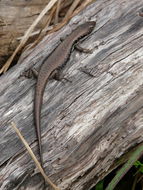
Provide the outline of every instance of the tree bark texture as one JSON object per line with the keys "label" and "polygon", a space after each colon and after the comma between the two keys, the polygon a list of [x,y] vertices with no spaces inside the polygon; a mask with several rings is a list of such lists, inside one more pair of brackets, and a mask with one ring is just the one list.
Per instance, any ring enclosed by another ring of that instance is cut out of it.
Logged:
{"label": "tree bark texture", "polygon": [[85,190],[89,189],[108,174],[109,170],[117,159],[134,146],[142,142],[143,136],[143,49],[143,18],[138,15],[139,10],[143,7],[143,2],[139,0],[134,0],[130,1],[126,0],[97,0],[76,16],[64,27],[60,30],[47,36],[34,48],[26,51],[22,54],[18,64],[13,67],[5,74],[1,76],[0,83],[0,150],[1,154],[0,159],[0,181],[2,189],[15,189],[21,182],[21,186],[25,189],[41,189],[42,178],[20,140],[10,126],[12,121],[14,121],[38,158],[37,148],[38,150],[33,119],[33,108],[34,92],[36,80],[19,77],[22,72],[32,67],[38,68],[42,62],[60,42],[60,38],[67,35],[80,24],[90,20],[96,20],[97,24],[94,30],[81,44],[84,47],[93,49],[93,53],[89,54],[81,53],[74,50],[71,54],[70,58],[62,71],[64,76],[70,79],[72,83],[66,81],[62,82],[51,80],[48,82],[45,90],[41,118],[42,142],[44,162],[44,166],[47,174],[62,190]]}

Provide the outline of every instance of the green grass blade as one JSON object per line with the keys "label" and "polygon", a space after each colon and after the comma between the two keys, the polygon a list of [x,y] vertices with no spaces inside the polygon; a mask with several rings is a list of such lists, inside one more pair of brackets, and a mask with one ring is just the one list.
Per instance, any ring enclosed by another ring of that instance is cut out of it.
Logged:
{"label": "green grass blade", "polygon": [[132,154],[130,158],[117,173],[115,176],[108,185],[105,190],[113,190],[117,184],[121,179],[128,171],[133,165],[140,157],[143,153],[143,144],[141,144]]}

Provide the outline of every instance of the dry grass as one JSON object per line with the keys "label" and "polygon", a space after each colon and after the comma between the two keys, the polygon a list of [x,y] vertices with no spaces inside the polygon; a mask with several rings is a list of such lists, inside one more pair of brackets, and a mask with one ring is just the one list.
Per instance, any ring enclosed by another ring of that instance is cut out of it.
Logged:
{"label": "dry grass", "polygon": [[[26,32],[25,31],[25,35],[22,38],[19,44],[11,56],[6,62],[0,70],[0,74],[7,71],[11,64],[14,59],[19,52],[24,48],[25,48],[25,45],[30,37],[35,35],[36,33],[36,39],[34,39],[33,44],[31,47],[32,48],[46,35],[53,32],[58,30],[66,24],[71,18],[77,14],[82,10],[88,5],[94,1],[96,0],[53,0],[49,0],[48,4],[45,7],[41,12],[37,18],[33,22]],[[45,25],[39,32],[38,30],[38,36],[37,34],[36,30],[35,32],[34,30],[38,23],[42,20],[45,15],[47,16],[47,21]],[[52,29],[49,32],[49,27],[50,25]]]}
{"label": "dry grass", "polygon": [[16,126],[16,125],[13,121],[11,124],[13,128],[17,134],[27,150],[34,162],[37,167],[47,183],[51,185],[54,190],[60,190],[49,178],[45,173],[43,169],[37,159],[32,150],[22,135]]}

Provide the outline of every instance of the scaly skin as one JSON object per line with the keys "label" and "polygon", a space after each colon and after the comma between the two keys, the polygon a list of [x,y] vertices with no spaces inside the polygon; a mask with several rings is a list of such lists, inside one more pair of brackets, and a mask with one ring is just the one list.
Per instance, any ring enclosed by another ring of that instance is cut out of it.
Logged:
{"label": "scaly skin", "polygon": [[92,31],[95,26],[96,22],[92,21],[90,21],[81,25],[74,30],[70,35],[66,37],[64,41],[62,41],[60,45],[54,50],[48,58],[44,60],[42,65],[40,69],[38,74],[38,78],[36,86],[35,94],[34,107],[34,113],[36,132],[38,140],[39,151],[40,157],[40,161],[43,168],[42,150],[41,141],[40,118],[41,110],[42,105],[43,97],[43,95],[47,82],[51,74],[54,71],[65,64],[70,54],[72,47],[76,41],[84,36],[85,36],[92,32]]}

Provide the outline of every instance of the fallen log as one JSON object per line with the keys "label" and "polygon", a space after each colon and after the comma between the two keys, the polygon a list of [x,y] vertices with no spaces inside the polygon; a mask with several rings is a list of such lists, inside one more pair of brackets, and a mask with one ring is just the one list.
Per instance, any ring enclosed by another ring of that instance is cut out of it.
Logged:
{"label": "fallen log", "polygon": [[[10,126],[12,121],[14,121],[38,158],[37,143],[33,119],[33,105],[35,80],[20,77],[21,73],[31,67],[39,67],[43,60],[60,42],[60,38],[64,37],[80,24],[90,20],[96,20],[97,24],[92,34],[83,41],[81,45],[84,47],[93,49],[93,54],[88,54],[80,53],[75,50],[72,52],[69,60],[63,70],[64,76],[70,79],[73,83],[65,82],[61,82],[52,80],[48,82],[45,90],[41,118],[42,142],[44,163],[44,167],[48,176],[62,189],[82,190],[89,189],[110,172],[113,165],[116,160],[133,147],[142,142],[143,124],[142,118],[143,112],[143,74],[143,43],[143,18],[138,15],[139,10],[143,5],[142,1],[112,0],[108,1],[104,0],[97,1],[89,6],[79,14],[72,19],[67,25],[60,30],[47,36],[34,48],[23,53],[18,64],[13,67],[6,73],[1,76],[0,85],[0,150],[1,154],[0,159],[0,183],[2,189],[15,189],[19,184],[26,189],[40,189],[39,185],[43,182],[42,178],[20,140]],[[118,167],[114,165],[114,168]]]}

